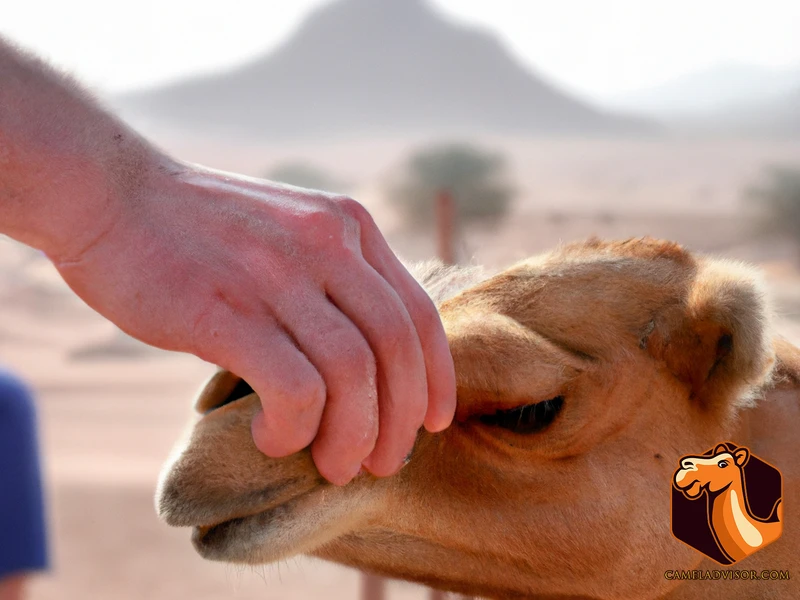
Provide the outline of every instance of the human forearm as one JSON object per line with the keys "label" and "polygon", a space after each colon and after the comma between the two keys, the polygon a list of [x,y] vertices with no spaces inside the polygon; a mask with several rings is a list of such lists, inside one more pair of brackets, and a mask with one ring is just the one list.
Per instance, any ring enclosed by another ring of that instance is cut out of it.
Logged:
{"label": "human forearm", "polygon": [[115,205],[136,195],[150,175],[158,159],[157,153],[140,137],[123,123],[107,113],[78,86],[37,59],[17,50],[0,38],[0,232],[46,252],[57,260],[68,260],[79,255],[111,226],[118,212]]}

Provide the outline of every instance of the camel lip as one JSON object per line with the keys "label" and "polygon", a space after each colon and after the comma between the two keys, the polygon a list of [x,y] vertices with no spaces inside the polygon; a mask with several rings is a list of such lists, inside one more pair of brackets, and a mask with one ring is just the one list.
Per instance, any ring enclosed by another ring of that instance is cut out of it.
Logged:
{"label": "camel lip", "polygon": [[255,525],[268,525],[271,520],[288,509],[286,503],[248,516],[232,518],[213,525],[203,526],[194,526],[192,533],[192,542],[199,553],[203,555],[229,542],[234,535],[243,528]]}
{"label": "camel lip", "polygon": [[248,529],[252,531],[256,529],[263,530],[273,525],[283,516],[291,512],[300,500],[314,491],[313,489],[302,493],[280,504],[259,511],[249,515],[230,518],[215,524],[194,526],[192,532],[192,543],[197,551],[206,558],[213,558],[218,552],[223,551],[226,545],[232,542],[237,533]]}
{"label": "camel lip", "polygon": [[227,522],[256,515],[283,504],[291,502],[325,484],[320,476],[316,481],[303,481],[299,478],[287,478],[272,482],[268,485],[233,498],[231,503],[226,507],[211,499],[199,502],[191,496],[187,498],[182,491],[183,485],[168,480],[161,487],[157,495],[157,511],[161,519],[170,527],[193,527],[204,533],[217,526]]}

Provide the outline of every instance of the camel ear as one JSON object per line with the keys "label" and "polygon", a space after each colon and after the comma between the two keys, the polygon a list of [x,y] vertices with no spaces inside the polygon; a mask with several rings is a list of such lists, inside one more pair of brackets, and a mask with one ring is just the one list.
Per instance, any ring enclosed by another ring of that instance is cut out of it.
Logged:
{"label": "camel ear", "polygon": [[733,452],[734,461],[737,466],[742,467],[748,462],[750,454],[747,448],[739,448]]}
{"label": "camel ear", "polygon": [[698,263],[695,276],[687,287],[685,297],[679,302],[660,312],[649,325],[643,343],[654,357],[663,361],[673,374],[688,386],[691,397],[703,403],[708,408],[730,408],[745,405],[768,378],[775,360],[770,324],[770,315],[759,275],[753,270],[737,263],[710,260]]}
{"label": "camel ear", "polygon": [[458,398],[457,418],[461,420],[476,414],[484,414],[500,409],[510,409],[555,398],[563,394],[566,385],[581,369],[582,365],[578,359],[548,341],[510,317],[495,313],[475,313],[467,309],[459,308],[441,313],[455,366]]}

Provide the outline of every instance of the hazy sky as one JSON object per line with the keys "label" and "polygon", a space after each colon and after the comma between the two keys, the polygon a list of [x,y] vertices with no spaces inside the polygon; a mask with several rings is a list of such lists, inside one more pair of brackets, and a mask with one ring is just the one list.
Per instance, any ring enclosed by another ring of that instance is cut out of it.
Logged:
{"label": "hazy sky", "polygon": [[[596,98],[610,97],[627,90],[645,87],[719,62],[736,61],[775,67],[800,65],[800,0],[432,0],[442,11],[460,20],[488,27],[503,35],[512,51],[535,70],[566,88]],[[98,90],[115,91],[146,86],[186,74],[225,68],[272,48],[286,38],[309,10],[329,0],[128,0],[4,0],[0,20],[0,32],[69,69]]]}

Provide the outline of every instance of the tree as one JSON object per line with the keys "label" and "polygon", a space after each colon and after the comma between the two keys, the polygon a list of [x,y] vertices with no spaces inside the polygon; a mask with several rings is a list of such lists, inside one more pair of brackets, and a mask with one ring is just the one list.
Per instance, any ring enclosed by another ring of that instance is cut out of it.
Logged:
{"label": "tree", "polygon": [[800,242],[800,168],[785,166],[776,166],[769,169],[764,176],[763,181],[747,190],[747,195],[756,205],[760,214],[760,226],[766,231],[786,235]]}
{"label": "tree", "polygon": [[438,195],[443,192],[449,193],[453,200],[459,220],[464,223],[473,222],[494,225],[509,211],[513,197],[513,190],[505,181],[505,160],[500,154],[489,152],[467,144],[443,144],[419,150],[408,159],[403,180],[390,191],[389,198],[412,226],[428,225],[434,222],[435,202]]}
{"label": "tree", "polygon": [[267,179],[299,187],[337,193],[342,193],[347,186],[322,169],[306,162],[289,162],[278,165],[264,175]]}

